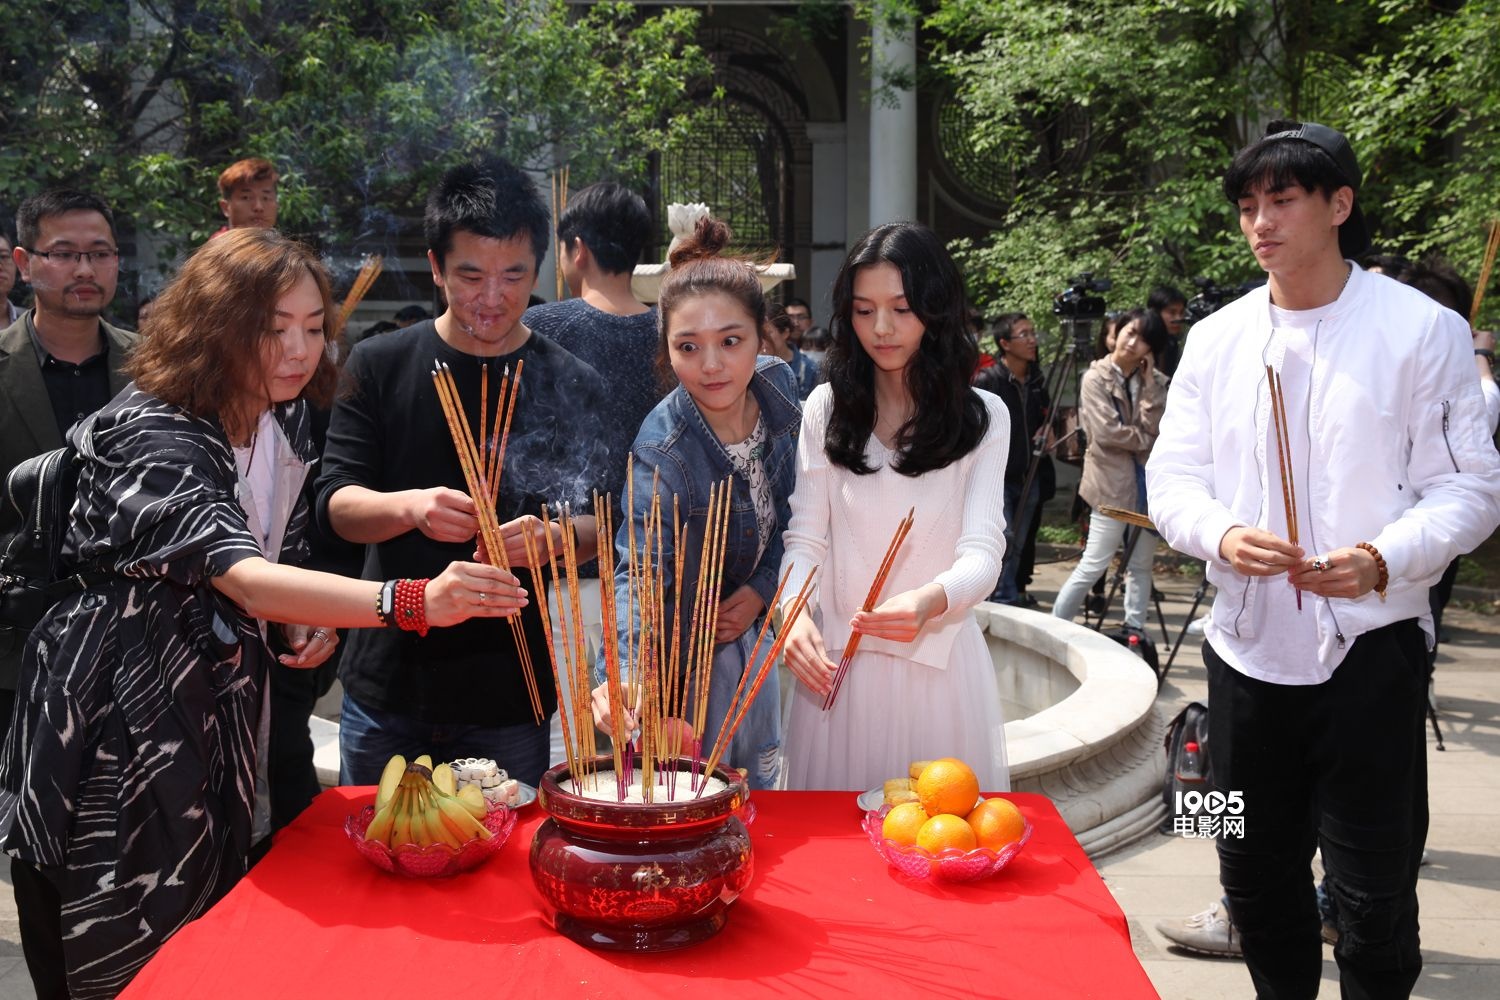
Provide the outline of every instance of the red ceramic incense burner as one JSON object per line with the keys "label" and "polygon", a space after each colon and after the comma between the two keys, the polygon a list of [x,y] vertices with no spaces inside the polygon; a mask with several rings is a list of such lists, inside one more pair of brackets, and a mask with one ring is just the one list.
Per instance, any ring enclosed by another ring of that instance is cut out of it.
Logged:
{"label": "red ceramic incense burner", "polygon": [[[699,798],[640,805],[591,799],[572,793],[570,767],[565,763],[548,770],[540,782],[538,801],[549,816],[537,830],[530,852],[530,868],[535,885],[551,911],[555,929],[578,944],[601,949],[646,952],[674,949],[709,938],[724,927],[729,907],[748,884],[753,868],[750,838],[740,813],[748,806],[749,788],[740,773],[718,766],[713,775],[726,783],[724,790]],[[677,765],[683,772],[701,771],[702,764],[682,757]],[[612,770],[612,757],[598,757],[595,771]]]}

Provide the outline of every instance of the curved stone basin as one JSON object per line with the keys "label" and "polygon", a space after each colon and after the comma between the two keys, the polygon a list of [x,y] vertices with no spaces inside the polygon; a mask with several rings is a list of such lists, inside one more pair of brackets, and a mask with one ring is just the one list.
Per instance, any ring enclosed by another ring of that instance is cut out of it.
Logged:
{"label": "curved stone basin", "polygon": [[985,603],[974,612],[994,656],[1006,718],[1007,753],[1013,790],[1041,792],[1050,796],[1086,848],[1106,849],[1119,839],[1121,821],[1133,831],[1154,825],[1157,811],[1149,807],[1159,792],[1164,759],[1159,742],[1161,723],[1153,709],[1157,693],[1156,675],[1137,655],[1098,632],[1038,612]]}

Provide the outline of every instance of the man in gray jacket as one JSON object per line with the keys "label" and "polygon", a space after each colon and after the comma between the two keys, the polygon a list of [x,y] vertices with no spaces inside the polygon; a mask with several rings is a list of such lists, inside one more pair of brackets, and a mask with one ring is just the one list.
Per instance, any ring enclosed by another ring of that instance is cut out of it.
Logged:
{"label": "man in gray jacket", "polygon": [[1337,959],[1346,996],[1408,997],[1420,970],[1416,878],[1428,817],[1424,728],[1426,649],[1434,639],[1426,592],[1450,560],[1484,540],[1500,522],[1500,459],[1490,439],[1465,321],[1416,291],[1351,263],[1369,242],[1356,194],[1362,175],[1343,135],[1314,123],[1273,122],[1264,137],[1237,154],[1223,185],[1267,284],[1202,321],[1186,344],[1147,471],[1152,518],[1171,547],[1205,560],[1218,592],[1206,630],[1212,770],[1238,821],[1219,833],[1220,876],[1255,988],[1260,997],[1309,997],[1317,994],[1321,967],[1320,925],[1309,863],[1319,847],[1339,914]]}
{"label": "man in gray jacket", "polygon": [[[22,278],[32,285],[36,306],[0,332],[0,458],[0,485],[15,466],[28,458],[63,446],[63,434],[73,423],[101,408],[129,382],[120,370],[136,336],[100,319],[116,292],[119,261],[112,214],[102,199],[79,191],[54,190],[28,198],[20,207],[17,218],[17,244],[11,253]],[[8,725],[14,700],[24,635],[0,627],[0,725]]]}

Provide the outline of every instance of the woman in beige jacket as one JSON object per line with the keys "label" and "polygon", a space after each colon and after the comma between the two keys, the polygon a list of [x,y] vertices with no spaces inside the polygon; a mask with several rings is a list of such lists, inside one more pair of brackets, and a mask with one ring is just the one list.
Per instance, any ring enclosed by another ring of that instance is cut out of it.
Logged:
{"label": "woman in beige jacket", "polygon": [[[1080,562],[1059,592],[1052,614],[1070,620],[1076,616],[1090,587],[1104,573],[1126,534],[1126,524],[1099,513],[1100,506],[1112,506],[1145,513],[1144,467],[1156,437],[1166,397],[1167,378],[1155,369],[1145,331],[1147,316],[1144,310],[1132,310],[1121,319],[1113,353],[1094,362],[1081,380],[1080,417],[1088,442],[1079,494],[1093,508],[1086,547]],[[1156,534],[1131,528],[1133,539],[1126,566],[1125,627],[1143,629],[1151,590],[1151,568],[1157,540]]]}

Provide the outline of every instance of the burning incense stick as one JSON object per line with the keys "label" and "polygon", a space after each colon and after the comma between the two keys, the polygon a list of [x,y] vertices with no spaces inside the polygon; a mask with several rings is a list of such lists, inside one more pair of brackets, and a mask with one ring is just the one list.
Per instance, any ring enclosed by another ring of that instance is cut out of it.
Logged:
{"label": "burning incense stick", "polygon": [[340,308],[337,327],[342,330],[383,269],[383,257],[379,255],[367,256]]}
{"label": "burning incense stick", "polygon": [[[475,506],[480,538],[491,563],[506,569],[510,568],[490,488],[484,477],[484,460],[481,450],[476,444],[451,370],[446,364],[438,363],[432,372],[434,381],[471,499]],[[519,615],[509,615],[508,620],[522,668],[534,716],[539,724],[546,719],[535,676],[535,672]],[[511,389],[513,394],[518,391],[519,377]],[[498,467],[495,472],[496,481],[500,473]]]}
{"label": "burning incense stick", "polygon": [[[1280,377],[1271,366],[1267,364],[1266,369],[1269,385],[1272,421],[1276,442],[1288,536],[1288,541],[1294,545],[1298,545],[1299,529],[1295,489],[1285,403]],[[1301,592],[1299,588],[1296,592],[1296,602],[1299,613],[1302,608]]]}
{"label": "burning incense stick", "polygon": [[1500,249],[1500,218],[1490,223],[1486,247],[1474,293],[1469,318],[1471,326],[1477,323],[1486,288],[1489,283],[1497,254]]}
{"label": "burning incense stick", "polygon": [[[901,546],[914,523],[914,506],[898,526],[870,588],[861,610],[870,611],[876,607],[890,571]],[[860,643],[862,633],[852,632],[846,645],[829,693],[825,699],[822,710],[827,711],[832,709],[848,671],[854,655]]]}

